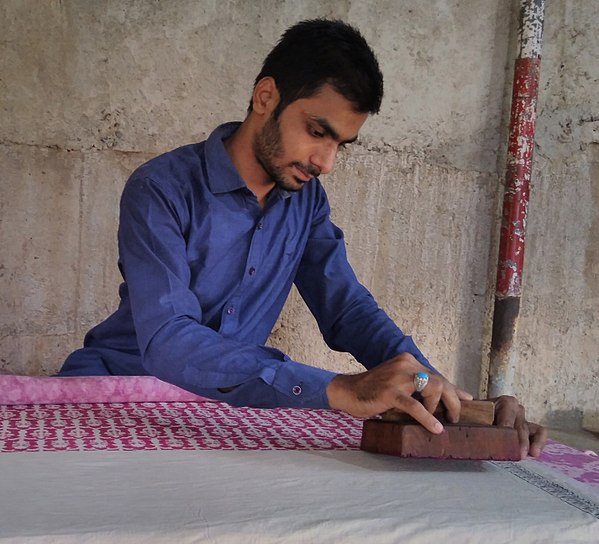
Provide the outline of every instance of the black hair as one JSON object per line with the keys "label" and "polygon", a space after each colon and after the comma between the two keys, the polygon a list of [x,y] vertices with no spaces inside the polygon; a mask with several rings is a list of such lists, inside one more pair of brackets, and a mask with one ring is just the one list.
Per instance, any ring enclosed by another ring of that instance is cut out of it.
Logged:
{"label": "black hair", "polygon": [[265,77],[273,77],[280,96],[280,101],[274,113],[275,118],[293,101],[315,95],[325,84],[329,84],[339,93],[352,103],[358,113],[378,113],[383,95],[383,77],[375,54],[359,31],[345,22],[337,20],[315,19],[300,22],[286,30],[277,44],[267,56],[253,86]]}

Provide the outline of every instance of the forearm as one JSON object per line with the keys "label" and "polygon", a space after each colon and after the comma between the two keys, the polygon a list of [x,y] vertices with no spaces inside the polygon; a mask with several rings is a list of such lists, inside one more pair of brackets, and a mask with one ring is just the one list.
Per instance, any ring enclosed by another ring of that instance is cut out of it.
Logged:
{"label": "forearm", "polygon": [[311,286],[307,289],[304,283],[298,285],[301,293],[319,323],[324,338],[331,349],[350,353],[367,368],[370,369],[402,353],[408,353],[416,358],[416,360],[434,372],[439,373],[421,352],[411,337],[404,334],[401,330],[377,304],[370,293],[355,279],[346,272],[343,282],[339,281],[332,285],[325,285],[320,291]]}
{"label": "forearm", "polygon": [[358,280],[347,259],[342,232],[330,222],[328,215],[328,206],[325,202],[314,225],[295,279],[295,283],[301,295],[315,317],[325,340],[331,349],[348,352],[367,368],[372,368],[402,353],[408,353],[414,356],[419,362],[432,370],[436,371],[414,343],[411,337],[405,335],[378,305],[370,293]]}
{"label": "forearm", "polygon": [[350,308],[343,312],[331,328],[329,333],[329,345],[338,350],[348,351],[367,368],[372,368],[402,353],[408,353],[414,356],[418,362],[436,372],[437,371],[422,353],[411,337],[404,334],[401,330],[376,303],[369,293],[361,296]]}
{"label": "forearm", "polygon": [[[181,318],[169,322],[154,335],[142,354],[143,365],[149,373],[163,380],[203,396],[225,401],[235,406],[321,408],[329,408],[325,389],[336,374],[293,361],[279,350],[264,346],[253,345],[228,339],[190,319]],[[218,391],[233,388],[228,392]]]}

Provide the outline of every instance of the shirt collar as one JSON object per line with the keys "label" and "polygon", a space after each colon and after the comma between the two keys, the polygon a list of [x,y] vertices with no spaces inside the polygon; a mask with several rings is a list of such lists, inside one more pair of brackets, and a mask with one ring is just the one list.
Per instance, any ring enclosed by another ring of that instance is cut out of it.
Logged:
{"label": "shirt collar", "polygon": [[216,194],[230,192],[247,186],[236,169],[228,153],[225,148],[223,140],[230,136],[240,126],[241,122],[231,122],[219,126],[211,133],[206,142],[206,165],[208,176],[208,184],[211,191]]}
{"label": "shirt collar", "polygon": [[[214,194],[225,193],[248,187],[245,182],[238,172],[225,148],[223,141],[234,133],[241,124],[240,122],[230,122],[218,126],[210,135],[206,141],[205,153],[208,178],[207,182],[210,189]],[[291,193],[275,186],[273,193],[278,194],[281,199],[289,198]]]}

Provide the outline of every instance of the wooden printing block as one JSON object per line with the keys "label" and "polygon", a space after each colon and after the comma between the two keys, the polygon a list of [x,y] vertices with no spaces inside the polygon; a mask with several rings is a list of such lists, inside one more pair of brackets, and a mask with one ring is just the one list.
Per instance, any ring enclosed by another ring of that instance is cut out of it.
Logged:
{"label": "wooden printing block", "polygon": [[[406,414],[394,413],[385,413],[384,418],[364,421],[361,444],[360,448],[365,451],[407,457],[446,459],[499,460],[520,460],[520,448],[516,429],[492,426],[494,409],[489,417],[489,406],[494,404],[488,401],[462,401],[462,409],[465,404],[472,403],[466,410],[462,410],[459,424],[444,424],[444,432],[438,435],[428,431]],[[484,425],[473,423],[483,421]],[[439,419],[444,420],[442,412]]]}
{"label": "wooden printing block", "polygon": [[[461,403],[459,424],[464,425],[493,425],[494,419],[494,402],[486,400],[471,400],[473,401],[462,400]],[[383,420],[407,424],[416,422],[412,417],[405,413],[392,409],[380,414]],[[434,413],[435,417],[445,424],[446,420],[444,408],[441,404]]]}

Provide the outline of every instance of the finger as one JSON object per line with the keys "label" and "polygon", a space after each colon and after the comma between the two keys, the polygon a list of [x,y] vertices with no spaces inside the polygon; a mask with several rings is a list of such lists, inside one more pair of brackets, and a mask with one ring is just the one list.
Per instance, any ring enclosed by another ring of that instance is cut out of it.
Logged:
{"label": "finger", "polygon": [[531,433],[527,422],[525,418],[525,412],[524,407],[518,404],[516,411],[516,416],[514,424],[514,427],[518,434],[518,439],[521,452],[520,458],[525,460],[528,455],[530,447],[530,435]]}
{"label": "finger", "polygon": [[457,423],[459,422],[461,407],[460,399],[457,392],[457,389],[449,384],[447,384],[443,391],[442,400],[446,410],[446,416],[448,421],[452,423]]}
{"label": "finger", "polygon": [[530,431],[530,437],[531,441],[530,445],[529,454],[534,457],[540,456],[542,450],[546,443],[547,437],[547,430],[543,427],[539,425],[532,423],[528,423]]}
{"label": "finger", "polygon": [[514,397],[508,396],[500,396],[495,401],[495,423],[497,426],[514,428],[516,421],[520,414],[522,408]]}
{"label": "finger", "polygon": [[421,392],[422,402],[426,410],[431,413],[434,413],[441,399],[441,396],[443,392],[443,383],[439,380],[434,380],[432,376],[429,382]]}
{"label": "finger", "polygon": [[441,394],[437,394],[427,397],[422,397],[422,403],[427,411],[432,414],[434,413],[438,406],[441,398]]}
{"label": "finger", "polygon": [[461,389],[457,388],[455,388],[459,399],[462,400],[473,400],[473,395]]}
{"label": "finger", "polygon": [[425,408],[423,404],[412,398],[405,396],[397,397],[395,407],[407,413],[411,416],[432,433],[437,434],[441,433],[443,430],[443,425]]}
{"label": "finger", "polygon": [[519,443],[520,447],[521,459],[525,459],[528,455],[530,447],[530,443],[529,440],[530,436],[530,432],[529,427],[526,421],[522,421],[517,424],[516,429],[518,436]]}

